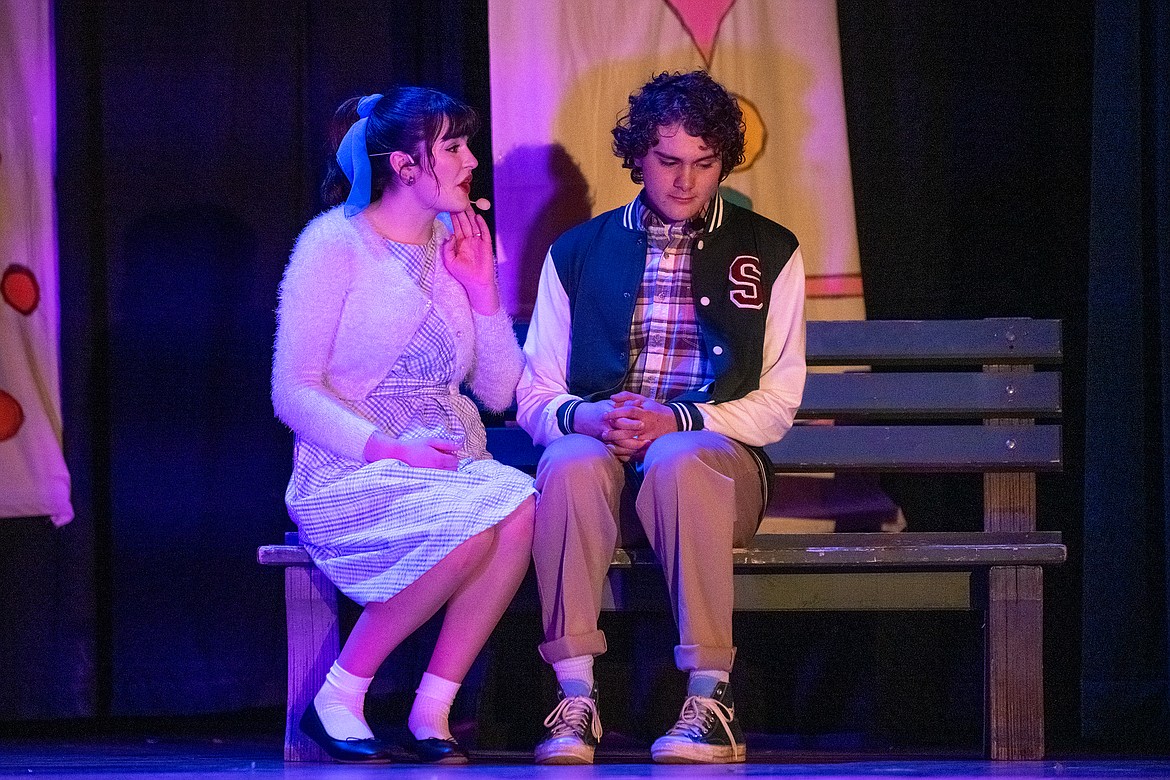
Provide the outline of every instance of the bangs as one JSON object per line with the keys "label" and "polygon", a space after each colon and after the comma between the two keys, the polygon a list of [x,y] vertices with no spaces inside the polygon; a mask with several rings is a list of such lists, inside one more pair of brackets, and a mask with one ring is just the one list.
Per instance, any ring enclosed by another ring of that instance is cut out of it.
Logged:
{"label": "bangs", "polygon": [[[472,138],[481,126],[479,116],[473,108],[442,93],[435,93],[426,121],[427,138],[430,146],[441,140],[463,137]],[[444,124],[448,126],[440,139]]]}
{"label": "bangs", "polygon": [[473,108],[459,103],[453,111],[445,112],[445,117],[449,124],[447,132],[443,136],[444,140],[454,138],[464,137],[471,138],[480,130],[480,120],[477,112]]}

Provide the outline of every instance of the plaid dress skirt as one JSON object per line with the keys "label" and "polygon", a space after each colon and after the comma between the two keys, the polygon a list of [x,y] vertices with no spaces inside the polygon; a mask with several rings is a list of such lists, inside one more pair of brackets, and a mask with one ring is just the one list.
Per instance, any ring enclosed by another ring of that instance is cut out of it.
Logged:
{"label": "plaid dress skirt", "polygon": [[[378,425],[381,430],[400,439],[442,438],[460,442],[458,470],[452,471],[413,467],[392,459],[364,463],[346,458],[297,436],[292,474],[285,501],[304,545],[316,564],[342,592],[359,604],[386,601],[420,577],[464,541],[502,521],[534,492],[532,477],[492,459],[486,448],[486,435],[475,403],[460,393],[454,376],[455,347],[445,323],[432,309],[391,371],[367,398],[354,405],[354,411]],[[414,272],[421,257],[400,258]]]}

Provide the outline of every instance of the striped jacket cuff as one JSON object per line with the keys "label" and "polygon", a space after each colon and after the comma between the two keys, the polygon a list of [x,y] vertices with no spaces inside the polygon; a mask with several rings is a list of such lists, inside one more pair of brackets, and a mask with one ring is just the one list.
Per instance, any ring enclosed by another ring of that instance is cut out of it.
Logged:
{"label": "striped jacket cuff", "polygon": [[573,420],[577,407],[584,401],[581,399],[575,399],[566,402],[559,407],[556,414],[558,426],[562,434],[568,435],[573,432]]}
{"label": "striped jacket cuff", "polygon": [[695,431],[704,429],[704,419],[696,404],[688,401],[673,401],[666,404],[674,414],[679,431]]}

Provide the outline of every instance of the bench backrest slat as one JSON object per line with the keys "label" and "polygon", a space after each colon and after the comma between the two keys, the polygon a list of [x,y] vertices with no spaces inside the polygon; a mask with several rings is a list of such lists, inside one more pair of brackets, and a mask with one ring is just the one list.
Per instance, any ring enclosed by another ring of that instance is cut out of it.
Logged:
{"label": "bench backrest slat", "polygon": [[[1060,428],[1056,425],[1016,426],[950,426],[918,425],[908,426],[796,425],[782,441],[765,448],[778,470],[798,472],[840,471],[1001,472],[1032,471],[1059,471],[1061,464]],[[488,428],[488,446],[494,457],[523,470],[534,472],[541,450],[533,446],[525,431],[517,428]]]}
{"label": "bench backrest slat", "polygon": [[778,471],[806,472],[839,471],[999,472],[1058,471],[1061,467],[1060,427],[1056,425],[984,426],[849,426],[796,425],[781,441],[765,448]]}
{"label": "bench backrest slat", "polygon": [[1060,322],[1056,320],[1013,319],[900,321],[810,321],[807,325],[807,360],[810,365],[936,365],[959,364],[1020,364],[1051,365],[1060,364],[1062,357]]}
{"label": "bench backrest slat", "polygon": [[860,417],[889,419],[988,418],[1058,418],[1061,413],[1060,375],[1054,372],[1026,373],[886,373],[853,372],[841,374],[811,373],[808,377],[798,418],[850,419]]}

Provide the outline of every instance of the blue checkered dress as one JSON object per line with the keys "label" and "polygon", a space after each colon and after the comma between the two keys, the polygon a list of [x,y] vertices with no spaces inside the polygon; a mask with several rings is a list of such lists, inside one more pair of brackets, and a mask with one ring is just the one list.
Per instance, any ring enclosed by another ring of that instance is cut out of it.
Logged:
{"label": "blue checkered dress", "polygon": [[[359,604],[385,601],[413,582],[463,542],[505,518],[534,492],[530,476],[492,460],[486,449],[486,435],[475,404],[456,389],[459,378],[452,376],[456,348],[442,318],[432,309],[388,375],[354,410],[393,436],[403,439],[438,437],[461,442],[458,471],[415,468],[393,459],[366,464],[351,460],[297,437],[294,449],[294,467],[286,495],[288,510],[312,559],[340,590]],[[435,248],[388,243],[388,249],[402,264],[428,295]]]}

